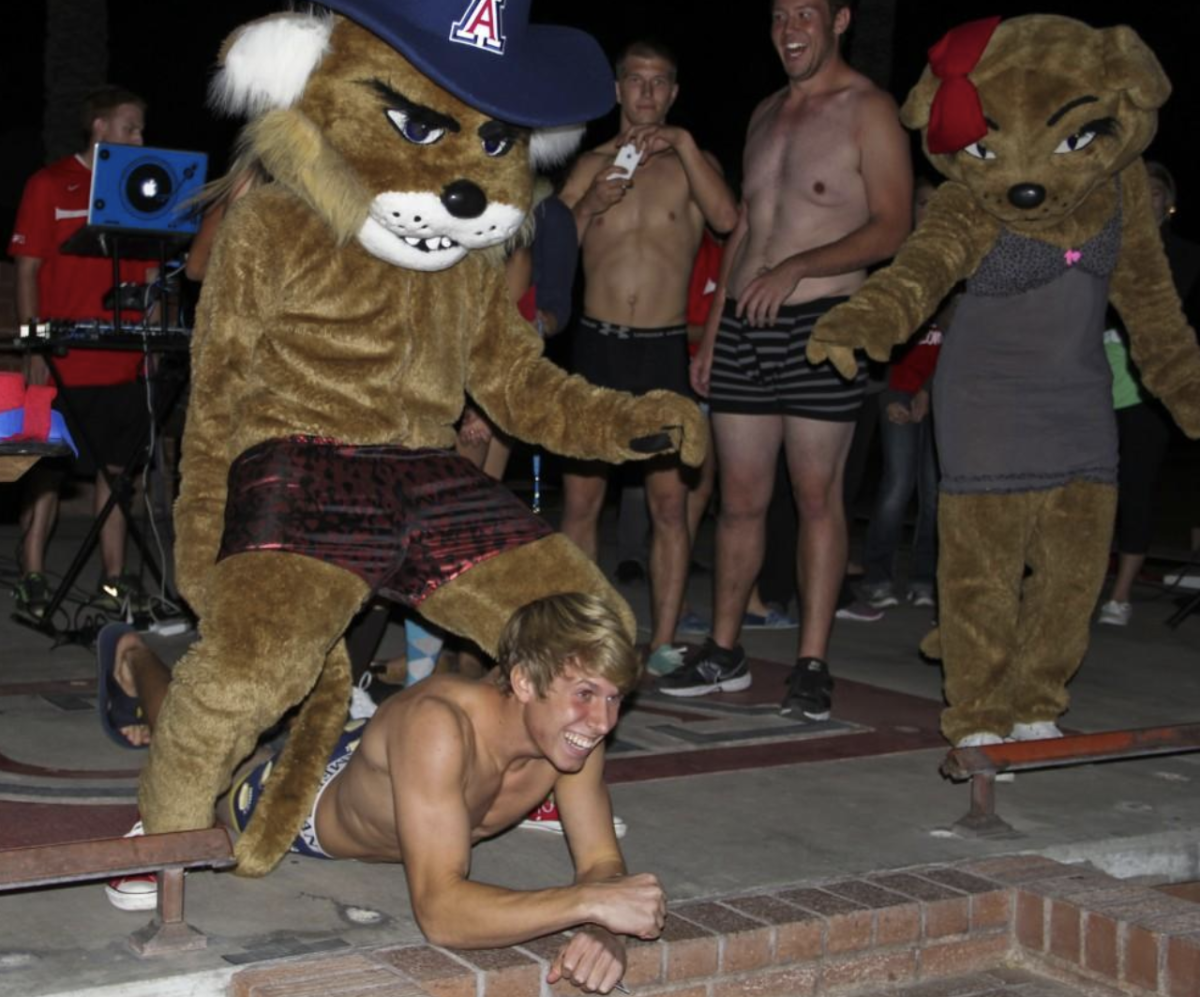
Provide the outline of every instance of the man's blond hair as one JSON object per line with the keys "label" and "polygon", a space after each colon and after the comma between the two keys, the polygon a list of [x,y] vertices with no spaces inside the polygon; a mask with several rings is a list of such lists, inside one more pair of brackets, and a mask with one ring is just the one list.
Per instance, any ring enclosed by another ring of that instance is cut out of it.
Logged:
{"label": "man's blond hair", "polygon": [[641,675],[641,661],[616,612],[598,596],[581,593],[565,593],[545,597],[521,607],[512,615],[500,638],[497,659],[501,672],[500,686],[506,693],[511,691],[511,673],[519,665],[531,682],[538,696],[544,696],[554,681],[570,666],[586,674],[606,679],[624,693],[635,687]]}

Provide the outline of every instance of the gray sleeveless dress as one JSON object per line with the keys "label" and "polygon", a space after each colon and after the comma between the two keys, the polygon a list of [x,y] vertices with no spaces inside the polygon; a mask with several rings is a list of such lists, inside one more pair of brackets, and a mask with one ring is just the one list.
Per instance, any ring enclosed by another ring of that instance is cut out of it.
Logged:
{"label": "gray sleeveless dress", "polygon": [[1110,277],[1119,257],[1122,224],[1120,209],[1099,233],[1078,249],[1067,250],[1004,230],[967,285],[943,344],[934,383],[935,434],[942,471],[941,490],[948,493],[1014,492],[1054,488],[1076,480],[1115,484],[1118,458],[1116,426],[1111,394],[1111,375],[1102,340]]}

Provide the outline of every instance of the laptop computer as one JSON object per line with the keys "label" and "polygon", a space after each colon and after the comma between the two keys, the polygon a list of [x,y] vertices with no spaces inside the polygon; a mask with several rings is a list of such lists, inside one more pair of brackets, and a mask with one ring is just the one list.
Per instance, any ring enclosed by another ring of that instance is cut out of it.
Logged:
{"label": "laptop computer", "polygon": [[201,213],[191,200],[206,180],[207,157],[205,153],[99,142],[95,148],[90,193],[87,226],[97,232],[108,232],[132,235],[190,237],[199,229]]}

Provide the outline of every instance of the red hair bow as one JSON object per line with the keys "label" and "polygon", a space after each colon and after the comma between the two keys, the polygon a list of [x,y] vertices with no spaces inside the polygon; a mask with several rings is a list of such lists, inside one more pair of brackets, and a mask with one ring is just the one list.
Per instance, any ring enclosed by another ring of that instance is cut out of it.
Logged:
{"label": "red hair bow", "polygon": [[977,90],[967,75],[978,63],[1001,17],[995,16],[966,23],[950,30],[928,51],[930,68],[940,82],[932,103],[926,141],[929,152],[935,154],[956,152],[985,136],[988,130]]}

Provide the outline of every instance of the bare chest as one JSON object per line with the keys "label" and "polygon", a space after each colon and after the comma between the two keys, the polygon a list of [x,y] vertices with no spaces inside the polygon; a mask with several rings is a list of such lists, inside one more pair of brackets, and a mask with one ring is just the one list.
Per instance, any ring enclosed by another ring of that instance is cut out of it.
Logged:
{"label": "bare chest", "polygon": [[698,209],[693,203],[687,176],[674,155],[658,155],[644,161],[634,174],[633,181],[620,201],[594,219],[585,238],[585,248],[633,236],[669,237],[676,233],[685,238],[700,222]]}
{"label": "bare chest", "polygon": [[853,122],[847,108],[830,101],[814,101],[797,108],[790,108],[781,103],[761,115],[749,131],[744,157],[745,195],[749,202],[777,203],[781,199],[799,198],[820,206],[836,206],[861,192],[860,160]]}

